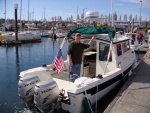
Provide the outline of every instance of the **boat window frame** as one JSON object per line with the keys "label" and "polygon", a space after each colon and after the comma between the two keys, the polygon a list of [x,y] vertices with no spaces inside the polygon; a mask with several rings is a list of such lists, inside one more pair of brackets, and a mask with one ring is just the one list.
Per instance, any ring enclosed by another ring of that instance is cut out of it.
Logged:
{"label": "boat window frame", "polygon": [[[98,49],[99,53],[99,56],[98,57],[99,61],[107,61],[109,51],[110,45],[110,44],[102,42],[100,42],[99,45],[99,51]],[[110,50],[110,55],[109,62],[112,62],[112,52]],[[103,46],[104,44],[108,46],[102,47],[102,44]],[[101,55],[102,53],[103,55]],[[104,50],[101,50],[102,49]],[[103,53],[104,51],[104,54]]]}
{"label": "boat window frame", "polygon": [[[122,43],[122,49],[123,51],[122,52],[124,53],[130,50],[130,42],[128,41],[126,41]],[[125,44],[127,45],[124,45]]]}
{"label": "boat window frame", "polygon": [[116,46],[116,48],[117,56],[121,56],[122,54],[122,44],[121,43],[117,43]]}

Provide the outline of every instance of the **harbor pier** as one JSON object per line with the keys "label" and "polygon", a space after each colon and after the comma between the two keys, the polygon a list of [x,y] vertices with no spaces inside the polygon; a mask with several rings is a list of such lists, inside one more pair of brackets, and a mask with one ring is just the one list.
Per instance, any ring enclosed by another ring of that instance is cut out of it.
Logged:
{"label": "harbor pier", "polygon": [[105,110],[104,113],[150,113],[150,59],[149,57],[150,53],[150,49],[144,56],[140,63],[134,72],[119,92],[115,99],[113,100]]}

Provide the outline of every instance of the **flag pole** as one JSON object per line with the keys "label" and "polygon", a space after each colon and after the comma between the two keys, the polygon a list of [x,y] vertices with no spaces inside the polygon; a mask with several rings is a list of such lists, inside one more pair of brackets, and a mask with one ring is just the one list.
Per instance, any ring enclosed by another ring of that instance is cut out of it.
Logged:
{"label": "flag pole", "polygon": [[62,42],[60,46],[60,50],[62,48],[66,40],[66,37],[64,37]]}

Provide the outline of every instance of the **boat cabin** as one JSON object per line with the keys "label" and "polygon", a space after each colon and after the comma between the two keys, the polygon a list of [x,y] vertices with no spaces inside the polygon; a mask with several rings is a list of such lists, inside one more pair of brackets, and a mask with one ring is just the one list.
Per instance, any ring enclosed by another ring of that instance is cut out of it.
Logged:
{"label": "boat cabin", "polygon": [[[118,38],[114,38],[114,39],[111,44],[111,41],[108,35],[109,34],[102,34],[100,35],[96,35],[96,39],[95,40],[89,48],[84,50],[83,58],[81,66],[80,78],[82,76],[89,77],[93,78],[97,76],[103,78],[103,75],[110,72],[114,70],[123,64],[127,61],[127,58],[126,57],[132,52],[130,49],[130,42],[129,38],[123,36]],[[87,44],[90,40],[92,36],[93,35],[83,35],[81,38],[81,42]],[[74,40],[70,40],[69,42],[73,41]],[[130,56],[128,59],[129,60],[130,60]]]}

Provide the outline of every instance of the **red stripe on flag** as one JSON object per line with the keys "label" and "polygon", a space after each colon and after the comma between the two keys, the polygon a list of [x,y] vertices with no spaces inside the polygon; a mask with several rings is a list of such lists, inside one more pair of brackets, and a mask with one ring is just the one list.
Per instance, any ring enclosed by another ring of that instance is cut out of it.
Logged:
{"label": "red stripe on flag", "polygon": [[54,62],[53,64],[58,74],[61,72],[64,67],[64,63],[63,56],[60,56],[59,60],[57,57],[55,57]]}

